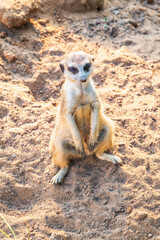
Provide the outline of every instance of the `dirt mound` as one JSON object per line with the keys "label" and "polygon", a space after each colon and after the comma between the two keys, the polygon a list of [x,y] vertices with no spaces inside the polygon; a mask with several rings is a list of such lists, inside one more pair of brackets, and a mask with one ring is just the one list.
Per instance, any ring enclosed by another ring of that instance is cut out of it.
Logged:
{"label": "dirt mound", "polygon": [[62,0],[58,2],[57,1],[57,5],[63,9],[68,11],[71,12],[85,12],[93,10],[101,11],[103,9],[104,5],[104,0],[83,0],[79,1],[73,0]]}
{"label": "dirt mound", "polygon": [[0,22],[1,22],[5,25],[10,28],[13,27],[19,27],[24,24],[27,23],[28,23],[30,17],[30,13],[37,9],[38,5],[38,1],[36,0],[29,1],[19,0],[21,1],[13,0],[2,0],[0,6]]}
{"label": "dirt mound", "polygon": [[[158,37],[158,23],[159,5],[141,4],[132,1],[126,7],[126,1],[122,1],[119,7],[119,1],[107,1],[110,18],[114,17],[114,22],[109,23],[110,30],[116,22],[119,29],[118,35],[114,37],[102,28],[107,21],[101,13],[91,13],[87,15],[74,15],[66,16],[64,12],[59,12],[45,7],[32,16],[30,23],[18,29],[8,29],[4,27],[0,40],[0,166],[1,170],[0,175],[1,182],[0,197],[1,212],[10,224],[15,232],[17,239],[22,240],[27,238],[40,240],[67,239],[102,239],[113,240],[160,239],[160,193],[159,174],[160,168],[159,151],[160,147],[159,134],[160,127],[159,122],[159,92],[160,86],[159,82],[160,70],[159,51],[158,44],[154,46],[154,51],[150,53],[150,48],[146,46],[148,39],[138,30],[149,26],[150,32],[147,37],[152,39],[150,46],[157,41]],[[59,69],[59,63],[67,52],[76,50],[83,50],[94,56],[95,60],[94,82],[104,105],[104,113],[113,120],[116,126],[114,152],[121,157],[125,163],[122,167],[118,167],[98,159],[94,156],[76,160],[71,163],[70,171],[63,184],[56,186],[51,185],[51,179],[57,170],[52,165],[48,150],[49,139],[54,126],[57,107],[60,100],[60,91],[64,80]],[[133,14],[137,20],[142,13],[145,20],[136,27],[129,23],[125,26],[118,23],[119,16],[127,18]],[[120,46],[122,42],[133,38],[136,45]],[[92,23],[93,37],[89,37],[87,24]],[[0,226],[9,235],[9,230],[2,220]],[[75,31],[75,24],[80,30],[77,34]],[[108,10],[104,10],[103,15],[108,16]],[[147,18],[147,14],[153,14],[153,18]],[[4,235],[0,231],[0,238],[5,239]],[[130,11],[134,5],[135,12]],[[16,57],[12,62],[12,56]],[[65,21],[61,22],[62,16]],[[84,34],[85,29],[88,35]]]}

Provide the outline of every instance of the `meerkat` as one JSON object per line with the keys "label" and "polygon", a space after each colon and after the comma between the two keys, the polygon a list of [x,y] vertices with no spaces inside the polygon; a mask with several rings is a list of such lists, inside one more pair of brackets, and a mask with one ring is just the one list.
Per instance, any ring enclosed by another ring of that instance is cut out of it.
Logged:
{"label": "meerkat", "polygon": [[60,168],[57,174],[51,180],[53,184],[58,184],[62,182],[68,172],[70,159],[73,159],[95,154],[99,159],[114,163],[115,164],[121,164],[122,160],[117,156],[107,153],[113,147],[113,143],[112,139],[113,135],[113,125],[111,120],[104,115],[101,102],[92,80],[91,74],[94,68],[93,64],[94,60],[92,56],[82,51],[72,52],[66,56],[64,60],[60,64],[60,68],[64,75],[65,79],[61,94],[61,100],[56,117],[56,124],[51,136],[49,147],[50,152],[52,155],[53,163]]}

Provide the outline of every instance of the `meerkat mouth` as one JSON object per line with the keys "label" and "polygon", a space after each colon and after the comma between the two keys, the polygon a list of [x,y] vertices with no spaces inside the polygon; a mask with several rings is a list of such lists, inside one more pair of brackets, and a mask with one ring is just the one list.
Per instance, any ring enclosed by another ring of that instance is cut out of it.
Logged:
{"label": "meerkat mouth", "polygon": [[82,83],[86,82],[86,78],[85,80],[81,80]]}

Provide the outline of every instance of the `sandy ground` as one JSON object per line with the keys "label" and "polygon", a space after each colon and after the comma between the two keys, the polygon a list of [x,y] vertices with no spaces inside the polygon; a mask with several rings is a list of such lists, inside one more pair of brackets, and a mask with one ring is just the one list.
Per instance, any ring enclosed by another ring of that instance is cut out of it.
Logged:
{"label": "sandy ground", "polygon": [[[158,0],[152,5],[135,1],[122,1],[105,2],[105,10],[101,12],[85,14],[69,14],[56,9],[51,5],[47,6],[43,3],[37,12],[31,15],[30,23],[16,29],[8,29],[0,24],[1,33],[0,44],[0,163],[0,211],[12,227],[18,240],[64,239],[71,240],[93,239],[120,240],[149,239],[160,240],[160,138],[159,134],[160,126],[160,5]],[[81,160],[73,161],[68,175],[62,185],[53,186],[50,180],[57,170],[52,165],[48,150],[49,139],[54,125],[57,106],[60,100],[60,91],[64,80],[59,68],[59,62],[63,59],[64,55],[73,50],[83,50],[95,56],[95,69],[93,78],[104,105],[104,111],[116,124],[115,143],[114,152],[123,159],[125,165],[118,167],[93,157],[85,158]],[[1,218],[0,228],[12,235]],[[0,239],[7,239],[4,235],[0,232]]]}

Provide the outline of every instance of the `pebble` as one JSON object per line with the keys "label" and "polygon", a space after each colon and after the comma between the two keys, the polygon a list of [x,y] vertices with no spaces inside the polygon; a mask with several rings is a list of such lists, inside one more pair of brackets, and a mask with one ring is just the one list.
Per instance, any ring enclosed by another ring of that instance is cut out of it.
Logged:
{"label": "pebble", "polygon": [[12,154],[12,157],[15,158],[15,154]]}
{"label": "pebble", "polygon": [[[129,46],[134,44],[135,43],[131,40],[125,40],[124,43],[125,46]],[[139,94],[137,93],[136,93],[137,95]]]}
{"label": "pebble", "polygon": [[129,214],[133,211],[132,210],[131,206],[128,206],[126,209],[126,213]]}
{"label": "pebble", "polygon": [[150,165],[148,161],[146,165],[146,170],[149,171],[150,169]]}
{"label": "pebble", "polygon": [[1,32],[0,35],[1,38],[6,38],[7,37],[7,33],[5,32]]}
{"label": "pebble", "polygon": [[42,25],[47,25],[45,24],[49,23],[49,19],[39,19],[38,22],[39,23]]}
{"label": "pebble", "polygon": [[150,238],[154,237],[153,236],[153,234],[149,233],[148,236]]}
{"label": "pebble", "polygon": [[153,6],[152,7],[153,10],[158,10],[159,8],[159,6],[157,5],[155,5]]}
{"label": "pebble", "polygon": [[118,11],[120,10],[115,10],[114,9],[113,14],[117,16],[120,12]]}
{"label": "pebble", "polygon": [[98,25],[102,22],[99,20],[98,20],[96,21],[96,25]]}
{"label": "pebble", "polygon": [[24,36],[20,36],[19,40],[20,38],[20,42],[21,40],[23,42],[28,40],[28,38]]}
{"label": "pebble", "polygon": [[143,27],[142,30],[141,28],[139,32],[145,35],[146,34],[149,32],[145,29]]}
{"label": "pebble", "polygon": [[136,28],[138,27],[138,26],[137,22],[133,20],[129,20],[129,23]]}
{"label": "pebble", "polygon": [[117,145],[121,146],[125,146],[125,143],[122,142]]}
{"label": "pebble", "polygon": [[143,212],[139,212],[137,216],[138,221],[139,220],[143,220],[147,217],[147,213]]}
{"label": "pebble", "polygon": [[4,50],[3,53],[4,58],[9,62],[14,62],[16,59],[17,61],[17,59],[16,55],[12,52],[8,50]]}
{"label": "pebble", "polygon": [[93,38],[93,34],[91,34],[87,35],[91,38]]}
{"label": "pebble", "polygon": [[[90,22],[92,23],[89,23],[89,25],[90,27],[94,27],[94,23]],[[82,29],[77,30],[80,31]]]}

